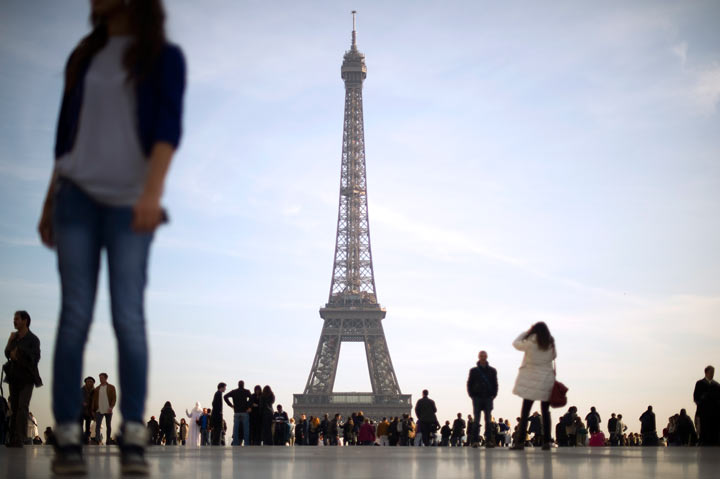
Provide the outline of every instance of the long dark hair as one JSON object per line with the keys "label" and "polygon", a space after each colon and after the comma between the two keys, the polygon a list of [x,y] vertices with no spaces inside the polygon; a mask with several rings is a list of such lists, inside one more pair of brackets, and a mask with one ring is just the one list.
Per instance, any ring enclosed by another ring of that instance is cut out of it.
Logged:
{"label": "long dark hair", "polygon": [[[152,68],[154,62],[160,54],[166,41],[165,26],[165,13],[161,0],[128,0],[126,7],[129,11],[130,34],[133,38],[132,42],[124,53],[123,64],[126,71],[128,81],[139,80],[144,78]],[[105,17],[91,13],[90,20],[93,29],[87,36],[83,38],[70,56],[65,73],[65,92],[70,91],[76,86],[81,71],[98,51],[104,47],[108,40],[108,31]]]}
{"label": "long dark hair", "polygon": [[547,350],[551,347],[554,347],[554,339],[549,330],[548,326],[543,322],[536,322],[530,329],[526,335],[526,339],[527,338],[535,333],[538,345],[541,350]]}

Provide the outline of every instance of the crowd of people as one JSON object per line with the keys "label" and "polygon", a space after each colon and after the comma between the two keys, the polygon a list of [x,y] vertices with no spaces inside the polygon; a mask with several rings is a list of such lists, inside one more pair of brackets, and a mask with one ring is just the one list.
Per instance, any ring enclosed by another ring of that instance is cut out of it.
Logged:
{"label": "crowd of people", "polygon": [[[595,406],[582,418],[575,406],[569,407],[556,423],[552,435],[548,399],[555,379],[552,363],[556,355],[554,341],[545,323],[537,323],[512,343],[525,354],[513,391],[523,399],[520,416],[512,424],[509,418],[496,420],[492,413],[494,400],[498,391],[497,371],[489,364],[487,351],[480,351],[476,366],[470,369],[466,386],[474,411],[465,417],[459,411],[454,421],[438,422],[436,405],[425,389],[414,407],[415,418],[410,414],[394,417],[369,417],[360,410],[344,417],[339,413],[317,417],[301,414],[296,418],[290,417],[281,404],[275,405],[275,396],[270,386],[256,385],[251,393],[240,380],[235,389],[228,391],[225,382],[218,383],[210,408],[203,408],[199,401],[179,418],[169,400],[165,403],[158,416],[152,416],[146,424],[147,445],[179,445],[192,447],[227,445],[228,424],[223,413],[225,407],[230,408],[233,415],[230,446],[339,446],[376,445],[380,446],[503,447],[522,449],[526,447],[661,446],[720,445],[720,385],[714,379],[714,367],[705,368],[705,376],[696,383],[693,398],[698,407],[693,419],[683,409],[668,419],[667,426],[658,434],[655,414],[651,405],[639,418],[640,432],[630,432],[622,414],[611,413],[603,432],[601,415]],[[0,402],[0,442],[10,446],[30,444],[55,444],[55,435],[49,426],[45,431],[43,440],[38,433],[38,423],[22,399],[12,393],[25,389],[24,384],[36,384],[37,363],[27,360],[39,355],[39,342],[32,340],[29,315],[22,310],[13,316],[17,332],[12,335],[5,350],[9,366],[4,369],[11,388],[11,403]],[[92,376],[86,377],[80,389],[80,422],[84,445],[117,444],[112,432],[113,413],[117,400],[117,390],[108,380],[108,373],[99,373],[99,385]],[[540,400],[540,410],[530,414],[534,400]],[[100,428],[105,422],[105,436]]]}

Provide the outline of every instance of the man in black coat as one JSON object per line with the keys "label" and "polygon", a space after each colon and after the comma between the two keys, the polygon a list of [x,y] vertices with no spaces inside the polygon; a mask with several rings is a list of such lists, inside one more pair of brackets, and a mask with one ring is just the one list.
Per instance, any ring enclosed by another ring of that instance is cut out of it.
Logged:
{"label": "man in black coat", "polygon": [[159,424],[155,417],[156,416],[152,416],[150,420],[147,422],[147,426],[149,438],[149,444],[156,445],[160,443],[159,430]]}
{"label": "man in black coat", "polygon": [[223,394],[226,389],[226,383],[222,382],[218,384],[217,390],[214,396],[212,403],[211,428],[212,428],[211,435],[211,445],[220,445],[220,441],[223,428]]}
{"label": "man in black coat", "polygon": [[9,431],[10,435],[7,447],[23,447],[23,443],[27,433],[27,424],[29,413],[29,406],[34,387],[43,385],[38,370],[38,365],[40,358],[40,341],[29,329],[31,321],[30,315],[25,311],[18,311],[14,313],[13,323],[16,331],[11,334],[5,349],[5,356],[9,360],[4,368],[5,378],[9,385],[9,403],[12,413]]}
{"label": "man in black coat", "polygon": [[418,424],[422,437],[423,446],[429,446],[430,442],[430,438],[437,420],[436,415],[437,409],[434,401],[428,397],[430,391],[426,390],[422,390],[422,398],[417,401],[415,408],[415,412],[418,419]]}
{"label": "man in black coat", "polygon": [[[237,388],[224,395],[224,400],[226,404],[234,410],[233,434],[232,439],[232,446],[239,446],[244,442],[246,446],[249,445],[249,429],[250,391],[244,388],[244,381],[240,380]],[[242,432],[240,429],[242,426]]]}
{"label": "man in black coat", "polygon": [[696,383],[693,395],[693,399],[697,406],[696,418],[698,423],[699,441],[699,445],[704,446],[713,446],[720,445],[720,384],[714,380],[714,366],[707,366],[705,369],[705,377],[700,380]]}
{"label": "man in black coat", "polygon": [[607,425],[608,429],[609,437],[609,441],[611,446],[618,446],[617,424],[618,420],[615,413],[612,413]]}
{"label": "man in black coat", "polygon": [[644,446],[658,446],[658,440],[655,415],[652,409],[652,406],[648,406],[648,408],[640,417],[641,426],[642,444]]}
{"label": "man in black coat", "polygon": [[[490,448],[495,447],[494,431],[491,425],[491,417],[493,406],[493,402],[498,392],[498,385],[496,369],[490,366],[487,360],[488,356],[486,351],[480,351],[478,356],[479,360],[474,368],[470,369],[469,376],[467,382],[467,391],[472,400],[474,413],[473,418],[477,425],[476,431],[479,429],[480,417],[481,412],[484,412],[485,418],[485,433],[486,447]],[[477,443],[473,443],[473,447],[477,447]]]}
{"label": "man in black coat", "polygon": [[593,406],[590,411],[586,416],[586,424],[589,431],[590,435],[597,433],[600,429],[601,418],[595,407]]}

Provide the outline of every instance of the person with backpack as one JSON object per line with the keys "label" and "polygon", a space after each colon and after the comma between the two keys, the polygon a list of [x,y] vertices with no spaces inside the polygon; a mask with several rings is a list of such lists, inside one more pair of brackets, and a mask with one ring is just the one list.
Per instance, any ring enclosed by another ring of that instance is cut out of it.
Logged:
{"label": "person with backpack", "polygon": [[[478,424],[476,430],[479,430],[480,413],[484,413],[485,425],[485,447],[490,448],[495,447],[494,429],[491,425],[492,417],[493,402],[498,393],[498,388],[497,371],[487,361],[488,355],[486,351],[480,351],[478,355],[478,361],[475,367],[470,369],[467,384],[467,391],[472,400],[474,421]],[[478,440],[474,439],[471,444],[474,448],[478,446]]]}

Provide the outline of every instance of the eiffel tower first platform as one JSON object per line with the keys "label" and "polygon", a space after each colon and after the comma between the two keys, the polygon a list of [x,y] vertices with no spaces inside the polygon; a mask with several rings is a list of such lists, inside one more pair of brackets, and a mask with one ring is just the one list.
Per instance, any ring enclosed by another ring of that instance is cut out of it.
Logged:
{"label": "eiffel tower first platform", "polygon": [[[367,72],[364,55],[357,50],[355,24],[354,11],[351,49],[345,53],[340,75],[345,82],[345,102],[338,220],[332,278],[328,303],[320,309],[320,315],[324,322],[317,350],[304,392],[294,395],[293,408],[296,419],[302,414],[317,416],[339,413],[348,418],[352,412],[362,411],[366,417],[377,419],[402,415],[411,411],[411,395],[402,395],[392,363],[382,325],[387,311],[377,303],[371,250],[367,201],[362,86]],[[340,351],[342,342],[364,342],[372,392],[333,392]]]}

